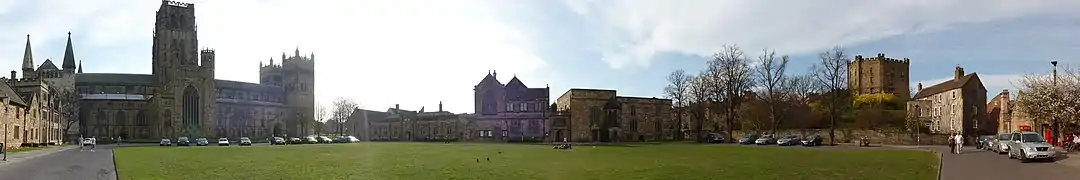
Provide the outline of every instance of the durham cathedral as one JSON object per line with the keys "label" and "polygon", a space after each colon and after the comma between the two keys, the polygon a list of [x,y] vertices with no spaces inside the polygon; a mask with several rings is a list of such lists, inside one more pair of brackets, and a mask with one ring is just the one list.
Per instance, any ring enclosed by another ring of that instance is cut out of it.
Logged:
{"label": "durham cathedral", "polygon": [[80,94],[77,132],[83,136],[149,140],[184,136],[193,138],[242,137],[262,138],[274,136],[298,136],[312,133],[314,118],[314,54],[300,54],[299,49],[290,55],[282,54],[277,64],[272,57],[269,64],[260,64],[259,71],[260,83],[252,83],[215,79],[215,50],[198,47],[194,4],[169,1],[163,1],[157,12],[153,37],[152,74],[84,73],[82,67],[75,67],[75,56],[69,35],[62,69],[58,69],[50,60],[46,60],[35,70],[28,38],[22,69],[23,78],[16,78],[14,70],[7,87],[0,87],[0,95],[5,95],[5,104],[16,109],[26,109],[34,103],[27,103],[32,96],[24,96],[20,98],[7,98],[5,91],[17,90],[32,81],[53,89],[72,89]]}

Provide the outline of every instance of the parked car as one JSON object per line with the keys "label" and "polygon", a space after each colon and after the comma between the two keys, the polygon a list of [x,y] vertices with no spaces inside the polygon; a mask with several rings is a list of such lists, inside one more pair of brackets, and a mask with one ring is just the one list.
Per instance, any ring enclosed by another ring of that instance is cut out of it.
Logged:
{"label": "parked car", "polygon": [[801,142],[803,146],[820,146],[822,142],[822,139],[820,135],[811,135],[804,138],[803,138]]}
{"label": "parked car", "polygon": [[273,137],[271,140],[270,144],[273,145],[283,145],[287,143],[287,142],[284,138],[280,137]]}
{"label": "parked car", "polygon": [[1043,137],[1039,133],[1031,132],[1016,132],[1011,135],[1011,141],[1009,144],[1010,148],[1008,152],[1008,157],[1018,159],[1022,162],[1025,163],[1037,160],[1041,160],[1054,161],[1056,154],[1053,146],[1045,141]]}
{"label": "parked car", "polygon": [[83,141],[83,146],[97,145],[96,144],[96,138],[84,138]]}
{"label": "parked car", "polygon": [[772,144],[777,140],[772,136],[774,135],[765,135],[755,140],[755,144],[760,145],[768,145]]}
{"label": "parked car", "polygon": [[995,138],[995,136],[991,135],[985,135],[977,137],[978,143],[976,144],[976,148],[979,149],[984,149],[989,150],[992,145],[991,144]]}
{"label": "parked car", "polygon": [[291,138],[290,138],[288,142],[291,144],[303,144],[306,142],[303,139],[295,137]]}
{"label": "parked car", "polygon": [[307,137],[305,137],[303,142],[307,144],[315,144],[319,142],[318,139],[318,138],[311,136]]}
{"label": "parked car", "polygon": [[159,141],[159,146],[172,146],[171,140],[169,139],[161,139],[160,143]]}
{"label": "parked car", "polygon": [[177,140],[176,145],[179,146],[190,146],[190,142],[188,138],[189,137],[179,137]]}
{"label": "parked car", "polygon": [[334,140],[334,142],[341,143],[352,143],[359,142],[359,139],[356,138],[352,136],[342,136]]}
{"label": "parked car", "polygon": [[242,146],[251,146],[252,144],[252,140],[251,142],[250,138],[246,137],[241,137],[240,140],[239,145]]}
{"label": "parked car", "polygon": [[1008,152],[1009,150],[1009,142],[1011,142],[1011,133],[1002,133],[1004,134],[999,134],[995,140],[995,143],[994,147],[992,151],[996,152],[1000,154],[1004,154]]}
{"label": "parked car", "polygon": [[217,142],[218,146],[229,146],[230,144],[229,140],[226,138],[219,138]]}
{"label": "parked car", "polygon": [[197,139],[196,140],[196,145],[199,146],[208,146],[208,140],[205,138],[199,138]]}
{"label": "parked car", "polygon": [[798,136],[792,135],[787,135],[789,136],[785,136],[776,141],[777,145],[784,146],[788,146],[799,145],[801,142]]}
{"label": "parked car", "polygon": [[333,139],[329,138],[325,136],[317,136],[316,138],[318,143],[333,143]]}
{"label": "parked car", "polygon": [[718,133],[709,133],[705,136],[704,140],[705,139],[707,143],[724,143],[726,139],[725,138],[724,136]]}
{"label": "parked car", "polygon": [[739,144],[754,144],[755,140],[757,140],[760,136],[756,134],[750,134],[742,136],[738,141]]}

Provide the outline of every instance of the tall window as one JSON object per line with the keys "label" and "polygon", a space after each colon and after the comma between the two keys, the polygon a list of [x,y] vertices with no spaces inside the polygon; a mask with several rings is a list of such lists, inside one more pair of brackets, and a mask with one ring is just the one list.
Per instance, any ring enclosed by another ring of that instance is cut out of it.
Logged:
{"label": "tall window", "polygon": [[182,101],[182,109],[183,113],[182,116],[185,128],[196,128],[199,124],[199,117],[200,113],[199,106],[199,98],[198,91],[192,86],[188,86],[184,91]]}

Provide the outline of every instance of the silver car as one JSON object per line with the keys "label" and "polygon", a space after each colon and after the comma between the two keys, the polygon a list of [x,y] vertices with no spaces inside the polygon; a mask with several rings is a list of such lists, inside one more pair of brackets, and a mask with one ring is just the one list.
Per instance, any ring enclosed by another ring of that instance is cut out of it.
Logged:
{"label": "silver car", "polygon": [[760,145],[769,145],[774,144],[776,139],[775,139],[773,135],[765,135],[755,140],[755,144]]}
{"label": "silver car", "polygon": [[991,150],[1000,154],[1003,154],[1009,151],[1009,142],[1011,142],[1011,133],[1002,133],[1004,134],[999,134],[994,141]]}
{"label": "silver car", "polygon": [[1039,134],[1034,132],[1017,132],[1011,134],[1011,142],[1009,142],[1009,149],[1008,154],[1010,158],[1016,158],[1025,163],[1035,160],[1041,160],[1054,161],[1056,154],[1053,146],[1045,141],[1043,137]]}

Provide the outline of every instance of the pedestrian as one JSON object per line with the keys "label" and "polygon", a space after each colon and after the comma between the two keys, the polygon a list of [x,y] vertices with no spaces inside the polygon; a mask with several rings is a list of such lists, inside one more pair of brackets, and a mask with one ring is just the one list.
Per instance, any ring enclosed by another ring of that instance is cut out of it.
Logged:
{"label": "pedestrian", "polygon": [[77,140],[79,144],[80,150],[80,151],[84,151],[85,149],[85,144],[83,143],[85,143],[83,139],[84,139],[81,135],[78,140]]}
{"label": "pedestrian", "polygon": [[956,153],[956,142],[954,136],[948,136],[948,145],[950,148],[950,153]]}
{"label": "pedestrian", "polygon": [[955,138],[956,146],[956,154],[960,154],[962,152],[962,148],[964,144],[963,137],[958,133],[953,137]]}

